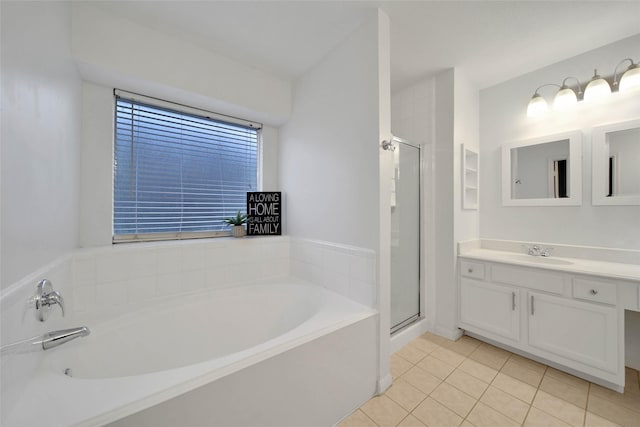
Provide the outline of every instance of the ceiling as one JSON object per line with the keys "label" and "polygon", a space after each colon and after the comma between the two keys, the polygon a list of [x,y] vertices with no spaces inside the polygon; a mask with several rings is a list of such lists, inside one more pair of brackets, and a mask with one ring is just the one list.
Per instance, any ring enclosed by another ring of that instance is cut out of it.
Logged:
{"label": "ceiling", "polygon": [[[630,36],[640,32],[640,1],[335,1],[271,1],[267,0],[237,1],[135,1],[90,1],[91,4],[151,28],[182,39],[266,72],[288,79],[299,77],[363,22],[366,9],[380,7],[389,15],[391,23],[392,90],[398,90],[428,76],[453,66],[463,68],[480,89]],[[639,55],[640,47],[629,55]]]}

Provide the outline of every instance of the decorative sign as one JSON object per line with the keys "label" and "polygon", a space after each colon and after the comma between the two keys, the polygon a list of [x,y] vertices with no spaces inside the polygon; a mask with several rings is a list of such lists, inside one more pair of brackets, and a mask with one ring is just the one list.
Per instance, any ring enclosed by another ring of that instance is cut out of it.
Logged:
{"label": "decorative sign", "polygon": [[281,224],[281,192],[247,192],[247,213],[248,217],[247,226],[247,235],[282,235]]}

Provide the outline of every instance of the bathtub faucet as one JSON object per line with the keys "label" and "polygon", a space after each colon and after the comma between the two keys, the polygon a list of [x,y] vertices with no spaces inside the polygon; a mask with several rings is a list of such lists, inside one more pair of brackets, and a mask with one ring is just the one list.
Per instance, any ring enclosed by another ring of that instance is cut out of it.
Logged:
{"label": "bathtub faucet", "polygon": [[49,332],[41,336],[37,336],[12,343],[4,345],[0,347],[0,355],[4,355],[28,353],[35,351],[46,350],[53,348],[75,339],[76,338],[86,336],[90,334],[90,330],[86,326]]}
{"label": "bathtub faucet", "polygon": [[47,350],[56,347],[79,337],[84,337],[90,334],[90,330],[86,327],[82,326],[84,327],[80,327],[49,332],[42,336],[42,349]]}
{"label": "bathtub faucet", "polygon": [[53,290],[52,282],[45,278],[37,284],[36,293],[32,299],[35,306],[36,314],[36,318],[43,323],[47,318],[50,311],[53,305],[57,305],[60,307],[63,317],[65,313],[64,300],[60,293]]}

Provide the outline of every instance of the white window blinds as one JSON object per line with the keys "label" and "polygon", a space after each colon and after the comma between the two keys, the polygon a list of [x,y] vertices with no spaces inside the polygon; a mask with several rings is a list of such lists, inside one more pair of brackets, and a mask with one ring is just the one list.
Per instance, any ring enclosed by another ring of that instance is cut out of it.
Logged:
{"label": "white window blinds", "polygon": [[238,120],[223,121],[188,112],[166,108],[166,103],[160,106],[118,95],[116,101],[114,165],[114,204],[113,231],[114,241],[153,240],[198,237],[228,234],[229,228],[222,220],[246,209],[246,191],[257,191],[258,126],[250,123],[240,125]]}

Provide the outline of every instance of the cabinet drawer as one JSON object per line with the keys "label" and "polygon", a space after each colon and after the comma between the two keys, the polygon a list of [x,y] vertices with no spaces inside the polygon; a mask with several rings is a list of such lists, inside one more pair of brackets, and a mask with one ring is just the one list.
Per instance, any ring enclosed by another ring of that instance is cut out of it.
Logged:
{"label": "cabinet drawer", "polygon": [[512,267],[499,264],[494,264],[491,269],[492,281],[511,285],[515,285],[557,294],[562,294],[564,289],[564,282],[562,274],[555,273],[539,269],[526,269],[522,267]]}
{"label": "cabinet drawer", "polygon": [[615,305],[617,300],[616,295],[616,285],[614,284],[595,280],[579,278],[573,278],[573,297],[585,300],[593,301],[608,304]]}
{"label": "cabinet drawer", "polygon": [[461,262],[460,260],[461,276],[468,277],[483,280],[485,276],[485,267],[483,263],[480,263],[462,260]]}

